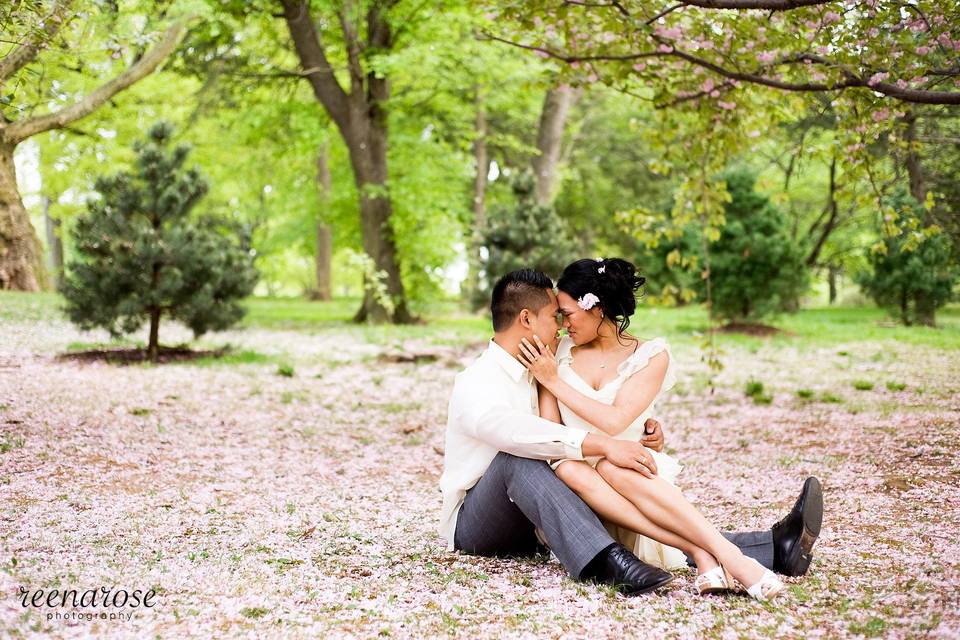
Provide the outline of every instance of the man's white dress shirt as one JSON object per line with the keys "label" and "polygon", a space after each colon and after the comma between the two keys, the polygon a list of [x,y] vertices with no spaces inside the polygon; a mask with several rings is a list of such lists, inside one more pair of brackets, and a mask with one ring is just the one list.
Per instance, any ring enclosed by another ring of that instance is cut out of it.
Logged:
{"label": "man's white dress shirt", "polygon": [[581,445],[588,432],[581,429],[567,427],[539,417],[539,408],[535,381],[519,361],[491,340],[486,350],[477,360],[456,376],[453,392],[449,403],[445,445],[444,471],[440,480],[443,502],[440,521],[440,532],[448,541],[448,549],[453,550],[457,516],[467,491],[477,483],[500,451],[522,457],[545,460],[563,458],[583,459]]}

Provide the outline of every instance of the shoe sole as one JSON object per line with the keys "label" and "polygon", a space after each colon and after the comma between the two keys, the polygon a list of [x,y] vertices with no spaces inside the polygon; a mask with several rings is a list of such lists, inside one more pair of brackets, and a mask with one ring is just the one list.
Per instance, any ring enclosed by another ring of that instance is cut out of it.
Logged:
{"label": "shoe sole", "polygon": [[674,581],[675,577],[671,575],[657,583],[637,590],[626,591],[621,588],[627,585],[618,585],[621,594],[630,597],[647,594],[660,589],[668,585]]}

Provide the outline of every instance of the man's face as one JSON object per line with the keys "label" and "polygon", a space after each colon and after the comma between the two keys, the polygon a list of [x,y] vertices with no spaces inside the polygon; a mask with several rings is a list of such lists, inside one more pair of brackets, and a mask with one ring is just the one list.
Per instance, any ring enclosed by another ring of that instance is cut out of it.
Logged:
{"label": "man's face", "polygon": [[530,315],[532,330],[531,336],[527,338],[533,341],[532,335],[538,336],[543,343],[548,346],[555,352],[559,341],[559,332],[561,325],[561,321],[559,317],[559,307],[556,296],[552,290],[547,290],[550,300],[535,314]]}

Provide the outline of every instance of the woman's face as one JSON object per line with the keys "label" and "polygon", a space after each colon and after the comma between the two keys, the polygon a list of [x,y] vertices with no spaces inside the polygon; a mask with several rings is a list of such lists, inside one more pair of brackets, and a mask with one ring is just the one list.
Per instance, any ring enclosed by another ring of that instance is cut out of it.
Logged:
{"label": "woman's face", "polygon": [[563,317],[562,325],[576,346],[588,343],[595,339],[598,334],[598,329],[602,321],[599,305],[587,310],[582,309],[577,305],[577,300],[565,292],[559,291],[557,297],[560,310]]}

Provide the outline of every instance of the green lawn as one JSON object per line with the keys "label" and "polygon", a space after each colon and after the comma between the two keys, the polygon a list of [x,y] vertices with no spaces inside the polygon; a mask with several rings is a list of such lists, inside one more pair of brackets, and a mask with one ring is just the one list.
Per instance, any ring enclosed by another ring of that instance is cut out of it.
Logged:
{"label": "green lawn", "polygon": [[[398,340],[429,336],[437,342],[486,339],[490,333],[489,322],[484,312],[470,313],[455,302],[446,301],[420,306],[417,310],[424,323],[410,326],[357,326],[350,321],[360,302],[357,298],[342,298],[329,302],[317,302],[296,298],[258,298],[246,300],[248,313],[241,325],[245,327],[313,333],[333,329],[356,331],[368,342],[388,343]],[[733,334],[716,334],[718,346],[752,347],[762,345],[824,346],[862,342],[891,341],[951,350],[960,349],[960,305],[949,305],[937,314],[937,328],[896,325],[885,311],[872,307],[826,307],[807,309],[773,318],[767,322],[783,332],[767,338]],[[632,319],[631,331],[641,336],[665,335],[674,343],[699,343],[708,329],[707,314],[701,306],[681,308],[659,308],[641,307]],[[13,319],[24,321],[52,320],[61,314],[62,302],[58,295],[50,293],[29,294],[0,291],[0,320]]]}

